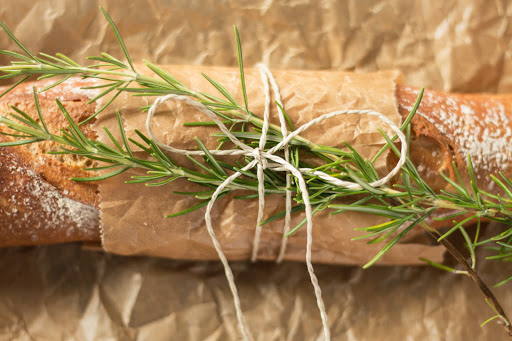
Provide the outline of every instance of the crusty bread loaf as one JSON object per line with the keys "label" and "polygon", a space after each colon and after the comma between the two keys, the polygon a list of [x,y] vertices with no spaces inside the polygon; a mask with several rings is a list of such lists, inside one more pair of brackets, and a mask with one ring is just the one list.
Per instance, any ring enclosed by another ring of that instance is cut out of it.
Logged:
{"label": "crusty bread loaf", "polygon": [[[91,166],[91,161],[76,157],[46,155],[46,151],[57,149],[50,143],[40,143],[21,147],[0,148],[0,246],[47,244],[75,241],[100,241],[97,185],[91,182],[81,183],[70,181],[71,177],[94,176],[91,172],[82,171],[82,167]],[[425,180],[437,191],[446,188],[446,183],[439,174],[441,170],[454,179],[452,160],[461,170],[466,166],[465,155],[471,153],[480,187],[491,192],[496,189],[488,176],[501,170],[508,176],[512,176],[511,159],[512,101],[507,96],[485,95],[455,95],[427,90],[425,94],[418,113],[412,123],[411,158]],[[91,85],[90,81],[75,79],[66,82],[40,95],[40,103],[45,120],[53,132],[67,125],[55,102],[58,97],[75,121],[80,121],[91,115],[95,109],[95,105],[86,103],[96,94],[79,88]],[[4,115],[11,111],[9,107],[13,105],[37,119],[32,92],[33,83],[26,83],[0,99],[0,114]],[[401,116],[405,119],[416,100],[419,89],[398,85],[396,94]],[[95,137],[95,133],[88,123],[81,127],[86,136]],[[391,166],[397,160],[391,153],[388,161]],[[9,141],[11,137],[0,135],[0,141]],[[45,85],[37,84],[39,88]]]}

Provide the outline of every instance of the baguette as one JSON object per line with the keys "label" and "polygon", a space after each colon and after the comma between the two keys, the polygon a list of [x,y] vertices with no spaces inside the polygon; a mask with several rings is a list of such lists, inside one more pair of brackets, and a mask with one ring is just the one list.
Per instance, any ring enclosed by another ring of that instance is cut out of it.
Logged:
{"label": "baguette", "polygon": [[[88,172],[81,169],[92,166],[92,161],[77,157],[48,155],[47,151],[56,150],[56,146],[51,143],[39,143],[18,147],[0,148],[0,246],[33,245],[79,241],[88,242],[100,242],[99,196],[97,185],[93,182],[74,182],[69,179],[75,177],[95,176],[95,172]],[[512,102],[507,95],[478,95],[474,94],[458,95],[426,90],[417,114],[412,122],[412,131],[410,155],[420,174],[435,191],[448,188],[445,180],[440,176],[440,172],[447,174],[451,179],[455,179],[452,162],[461,170],[466,166],[466,154],[472,154],[478,185],[483,189],[490,192],[497,191],[489,176],[502,171],[507,176],[512,176],[510,144],[512,140]],[[39,95],[40,106],[49,129],[54,132],[68,125],[54,100],[58,98],[75,121],[81,121],[94,113],[96,105],[87,103],[96,93],[79,89],[92,85],[91,81],[73,78]],[[5,115],[12,111],[9,106],[16,106],[37,120],[31,87],[43,87],[44,83],[24,83],[0,99],[0,114]],[[400,115],[405,120],[416,100],[419,89],[397,84],[396,98]],[[91,138],[97,137],[90,122],[80,126],[85,135]],[[392,167],[398,161],[390,152],[387,163]],[[12,137],[0,135],[0,142],[10,141]]]}

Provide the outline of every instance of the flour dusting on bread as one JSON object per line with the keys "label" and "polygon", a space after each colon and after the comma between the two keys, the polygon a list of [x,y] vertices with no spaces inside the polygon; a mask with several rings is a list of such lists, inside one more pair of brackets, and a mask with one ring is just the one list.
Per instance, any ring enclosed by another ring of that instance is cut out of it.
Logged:
{"label": "flour dusting on bread", "polygon": [[[418,113],[431,123],[454,144],[454,149],[464,157],[470,154],[476,170],[480,170],[476,177],[482,178],[484,174],[489,175],[500,169],[510,169],[512,165],[512,123],[506,114],[504,105],[500,101],[498,96],[488,96],[485,101],[478,101],[476,95],[469,95],[467,99],[462,95],[453,95],[448,99],[433,91],[425,91]],[[410,88],[409,91],[418,93],[417,89]],[[434,106],[437,110],[428,110]],[[412,105],[407,108],[412,110]]]}
{"label": "flour dusting on bread", "polygon": [[25,234],[31,241],[37,242],[41,235],[51,236],[59,226],[65,226],[66,237],[94,235],[99,219],[99,214],[96,208],[71,199],[47,182],[27,165],[14,155],[4,154],[0,166],[0,170],[7,170],[2,173],[0,184],[1,189],[0,210],[1,214],[0,221],[5,220],[4,224],[8,231],[4,231],[3,242],[8,238],[7,233],[14,235]]}

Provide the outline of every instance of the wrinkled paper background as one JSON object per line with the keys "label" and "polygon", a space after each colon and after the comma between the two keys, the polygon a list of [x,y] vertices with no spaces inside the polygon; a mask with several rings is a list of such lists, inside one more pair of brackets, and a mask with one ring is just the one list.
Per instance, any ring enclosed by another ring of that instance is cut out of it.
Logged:
{"label": "wrinkled paper background", "polygon": [[[147,59],[162,64],[237,65],[232,25],[237,25],[241,33],[246,66],[262,61],[274,68],[323,69],[371,71],[395,68],[404,72],[406,84],[450,91],[512,92],[512,34],[510,21],[511,5],[504,1],[320,1],[181,1],[39,1],[1,0],[0,17],[32,51],[63,52],[79,60],[103,51],[120,56],[116,41],[98,9],[101,3],[116,21],[135,60]],[[238,334],[231,298],[220,264],[216,262],[187,262],[138,257],[118,257],[82,248],[78,245],[0,249],[0,340],[217,340],[236,339]],[[316,269],[323,291],[334,340],[508,340],[502,328],[494,322],[481,328],[479,324],[492,315],[478,290],[468,279],[425,267],[375,267],[363,271],[359,267],[316,265]],[[304,263],[275,264],[238,262],[233,265],[245,315],[257,340],[313,340],[321,336],[320,319]],[[485,282],[495,284],[510,274],[501,267],[481,263],[479,270]],[[494,290],[509,315],[512,308],[512,296],[506,295],[510,285]],[[4,34],[0,34],[0,48],[15,49]],[[7,59],[0,56],[0,64],[5,64]]]}

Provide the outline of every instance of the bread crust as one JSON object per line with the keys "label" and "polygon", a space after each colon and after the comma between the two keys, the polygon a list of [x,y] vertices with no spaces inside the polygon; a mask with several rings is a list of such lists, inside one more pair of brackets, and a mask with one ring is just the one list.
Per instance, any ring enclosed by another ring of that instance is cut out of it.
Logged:
{"label": "bread crust", "polygon": [[[50,150],[58,150],[58,146],[47,141],[35,144],[0,149],[0,246],[31,245],[78,241],[99,241],[100,237],[99,210],[98,212],[99,198],[97,184],[90,182],[72,182],[71,178],[92,176],[94,173],[83,171],[83,167],[92,166],[91,161],[69,156],[56,156],[45,153]],[[59,99],[73,119],[77,122],[84,120],[95,112],[95,104],[87,104],[93,94],[77,90],[81,87],[94,85],[94,82],[75,79],[38,95],[42,113],[49,130],[54,133],[67,126],[67,121],[58,108],[55,99]],[[34,82],[20,85],[17,89],[0,99],[0,112],[4,115],[13,111],[10,107],[15,106],[39,122],[31,87],[35,86],[40,89],[49,82]],[[89,123],[82,126],[82,130],[88,137],[95,138],[96,134]],[[13,141],[12,137],[0,134],[0,142]],[[6,127],[0,127],[0,131],[6,131]]]}
{"label": "bread crust", "polygon": [[[453,180],[457,179],[451,162],[456,165],[462,178],[469,184],[469,179],[467,169],[467,155],[471,156],[478,187],[488,192],[501,193],[499,189],[489,175],[497,175],[501,172],[508,177],[512,177],[512,96],[508,95],[474,94],[452,94],[426,89],[423,98],[416,114],[411,124],[413,135],[411,141],[411,159],[417,166],[420,173],[435,190],[448,189],[447,184],[438,173],[443,172]],[[414,105],[420,89],[402,85],[397,85],[397,96],[400,114],[404,120]],[[428,148],[424,147],[427,140],[430,144]]]}

